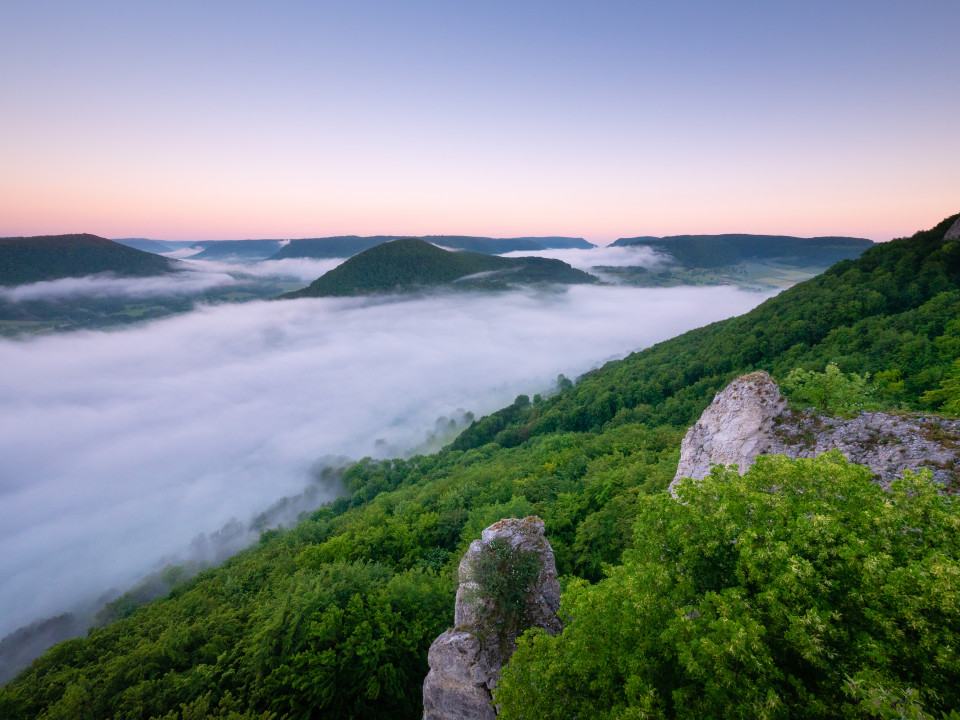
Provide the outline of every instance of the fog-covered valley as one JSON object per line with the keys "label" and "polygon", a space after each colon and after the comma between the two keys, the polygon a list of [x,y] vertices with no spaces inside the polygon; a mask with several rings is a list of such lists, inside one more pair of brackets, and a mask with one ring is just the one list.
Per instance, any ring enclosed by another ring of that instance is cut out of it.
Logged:
{"label": "fog-covered valley", "polygon": [[[743,312],[765,299],[763,295],[726,288],[656,290],[600,286],[498,294],[456,293],[375,299],[323,299],[200,306],[193,312],[116,331],[82,331],[0,342],[0,527],[0,635],[114,589],[123,589],[167,559],[185,557],[191,540],[236,518],[245,522],[280,498],[304,491],[322,458],[399,455],[421,445],[435,431],[437,419],[471,411],[478,416],[510,403],[518,393],[548,392],[560,372],[573,377],[605,361],[711,321]],[[136,284],[157,282],[148,278],[109,287],[137,293]]]}

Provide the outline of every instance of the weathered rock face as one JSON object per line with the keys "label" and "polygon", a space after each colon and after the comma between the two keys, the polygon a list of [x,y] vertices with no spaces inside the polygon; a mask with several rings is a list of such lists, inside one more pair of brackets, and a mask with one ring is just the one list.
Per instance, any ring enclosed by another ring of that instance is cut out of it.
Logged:
{"label": "weathered rock face", "polygon": [[[455,607],[455,627],[440,635],[431,646],[428,657],[430,670],[423,687],[424,720],[489,720],[496,717],[491,691],[495,686],[501,669],[512,654],[517,636],[530,627],[540,627],[554,635],[562,629],[557,613],[559,609],[560,591],[553,552],[544,535],[544,521],[532,516],[524,519],[504,519],[484,530],[481,539],[473,542],[459,565],[459,583]],[[520,613],[499,606],[495,599],[483,596],[477,581],[477,570],[483,553],[495,549],[508,557],[535,558],[540,569],[526,590]]]}
{"label": "weathered rock face", "polygon": [[754,372],[736,379],[717,395],[698,421],[686,434],[681,444],[681,458],[673,485],[681,478],[688,477],[700,479],[709,473],[711,464],[736,464],[744,471],[758,455],[764,453],[765,440],[773,431],[775,418],[786,408],[787,404],[774,380],[765,372]]}
{"label": "weathered rock face", "polygon": [[960,420],[866,412],[850,420],[788,410],[774,381],[766,373],[758,372],[736,379],[717,396],[698,421],[686,434],[681,447],[681,458],[671,491],[684,476],[700,480],[709,473],[711,464],[737,464],[742,474],[759,454],[782,454],[792,458],[809,458],[837,448],[853,462],[870,466],[880,484],[887,486],[907,469],[915,471],[925,467],[931,470],[935,479],[952,491],[960,490]]}
{"label": "weathered rock face", "polygon": [[947,240],[960,238],[960,218],[958,218],[951,226],[948,230],[945,235],[945,239]]}

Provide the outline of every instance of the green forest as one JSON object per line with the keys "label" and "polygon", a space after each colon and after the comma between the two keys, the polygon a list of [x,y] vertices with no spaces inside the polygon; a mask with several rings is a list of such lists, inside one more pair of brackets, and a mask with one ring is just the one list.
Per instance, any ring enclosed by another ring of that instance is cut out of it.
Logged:
{"label": "green forest", "polygon": [[619,246],[647,247],[669,255],[683,268],[714,268],[738,263],[751,259],[789,259],[800,265],[818,265],[827,266],[845,259],[854,259],[874,244],[869,239],[846,237],[822,237],[804,238],[785,236],[738,234],[716,235],[684,235],[659,238],[645,237],[619,239],[612,245]]}
{"label": "green forest", "polygon": [[863,238],[829,237],[802,238],[789,236],[727,234],[723,235],[684,235],[680,236],[624,238],[617,240],[613,245],[654,250],[664,262],[649,268],[640,266],[595,268],[603,275],[624,284],[646,287],[670,287],[692,285],[734,284],[749,288],[785,287],[815,276],[839,261],[856,258],[873,245],[872,241]]}
{"label": "green forest", "polygon": [[175,261],[90,234],[0,238],[0,285],[13,285],[109,272],[121,276],[146,276],[162,274],[175,271],[178,265]]}
{"label": "green forest", "polygon": [[404,238],[377,245],[356,255],[329,271],[302,290],[284,294],[283,298],[341,296],[414,291],[425,288],[444,286],[468,290],[486,290],[505,289],[517,284],[553,283],[570,284],[596,283],[597,278],[558,260],[534,257],[508,258],[466,251],[448,251],[416,238]]}
{"label": "green forest", "polygon": [[847,377],[866,378],[874,402],[889,410],[957,413],[960,382],[960,241],[943,239],[957,215],[922,233],[875,246],[768,300],[748,314],[697,329],[605,366],[573,382],[561,377],[556,395],[519,397],[508,407],[476,421],[441,452],[400,460],[363,460],[342,472],[343,496],[291,527],[264,532],[257,546],[197,575],[148,605],[118,604],[113,622],[54,647],[0,691],[0,718],[195,719],[419,718],[428,645],[452,623],[457,563],[471,540],[496,519],[536,514],[544,520],[563,588],[562,635],[526,634],[496,693],[504,718],[956,718],[960,702],[960,519],[954,487],[941,495],[926,475],[908,476],[887,494],[869,481],[869,473],[833,454],[807,461],[763,460],[743,477],[720,469],[701,485],[683,484],[678,504],[665,491],[676,470],[681,437],[721,388],[738,375],[763,368],[779,381],[834,366]]}

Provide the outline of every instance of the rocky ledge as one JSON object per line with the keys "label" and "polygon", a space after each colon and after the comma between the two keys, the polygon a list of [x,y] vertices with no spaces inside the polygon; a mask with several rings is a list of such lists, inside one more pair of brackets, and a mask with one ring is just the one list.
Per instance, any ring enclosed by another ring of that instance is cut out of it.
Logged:
{"label": "rocky ledge", "polygon": [[[513,652],[518,635],[530,627],[539,627],[554,635],[562,629],[558,616],[560,591],[552,548],[544,535],[544,522],[533,515],[523,519],[504,519],[484,530],[481,539],[473,542],[459,565],[459,586],[456,596],[454,626],[439,636],[429,650],[428,661],[430,669],[423,686],[424,720],[491,720],[496,717],[491,691],[496,685],[501,669]],[[499,573],[500,582],[488,583],[490,573]],[[496,584],[500,596],[491,594],[490,586]]]}
{"label": "rocky ledge", "polygon": [[793,458],[813,457],[832,449],[838,449],[852,462],[869,466],[875,474],[877,481],[886,487],[906,470],[930,469],[935,480],[952,492],[960,491],[960,421],[928,416],[900,415],[865,411],[850,420],[819,415],[810,410],[798,412],[790,410],[772,378],[766,372],[755,372],[736,379],[720,392],[682,441],[680,463],[670,491],[684,477],[702,479],[714,464],[736,464],[743,473],[760,454],[781,454]]}

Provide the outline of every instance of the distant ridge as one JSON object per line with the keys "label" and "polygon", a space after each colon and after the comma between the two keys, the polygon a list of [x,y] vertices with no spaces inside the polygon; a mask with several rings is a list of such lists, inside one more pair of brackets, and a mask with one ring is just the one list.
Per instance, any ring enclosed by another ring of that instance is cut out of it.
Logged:
{"label": "distant ridge", "polygon": [[250,239],[246,240],[232,240],[200,241],[191,245],[196,248],[202,248],[201,252],[190,257],[190,259],[206,260],[216,260],[228,262],[235,261],[257,261],[269,258],[282,248],[283,241],[279,239]]}
{"label": "distant ridge", "polygon": [[[589,249],[596,246],[581,238],[559,237],[531,237],[499,238],[447,235],[421,236],[424,241],[452,249],[465,250],[486,254],[499,254],[517,251],[537,251],[551,249]],[[350,257],[383,243],[405,238],[410,236],[360,236],[351,235],[319,238],[306,238],[293,240],[277,252],[271,259],[294,258],[337,258]]]}
{"label": "distant ridge", "polygon": [[309,238],[295,239],[277,251],[270,259],[299,258],[317,258],[322,259],[350,257],[378,245],[399,239],[403,236],[369,236],[365,237],[353,235],[316,238]]}
{"label": "distant ridge", "polygon": [[283,298],[359,295],[409,291],[456,283],[457,287],[475,289],[500,289],[519,284],[556,283],[595,283],[597,279],[558,260],[532,257],[505,258],[466,251],[456,252],[442,249],[422,239],[406,238],[382,243],[364,251],[323,275],[305,289],[279,296]]}
{"label": "distant ridge", "polygon": [[0,284],[13,285],[109,272],[122,276],[150,276],[175,271],[174,261],[91,234],[62,235],[0,238]]}
{"label": "distant ridge", "polygon": [[193,247],[196,243],[189,241],[175,241],[157,240],[145,238],[113,238],[114,242],[143,251],[155,254],[162,254]]}
{"label": "distant ridge", "polygon": [[741,234],[720,234],[716,235],[682,235],[657,238],[653,237],[619,238],[612,246],[645,246],[672,256],[680,265],[689,268],[708,268],[734,264],[752,259],[770,260],[776,258],[798,263],[809,263],[826,267],[842,260],[857,258],[867,249],[875,244],[868,239],[838,236],[804,238],[791,236]]}
{"label": "distant ridge", "polygon": [[453,249],[466,250],[488,254],[500,254],[519,251],[537,251],[551,249],[589,249],[597,247],[582,238],[560,237],[530,237],[496,238],[465,236],[438,235],[434,236],[422,236],[422,240]]}

